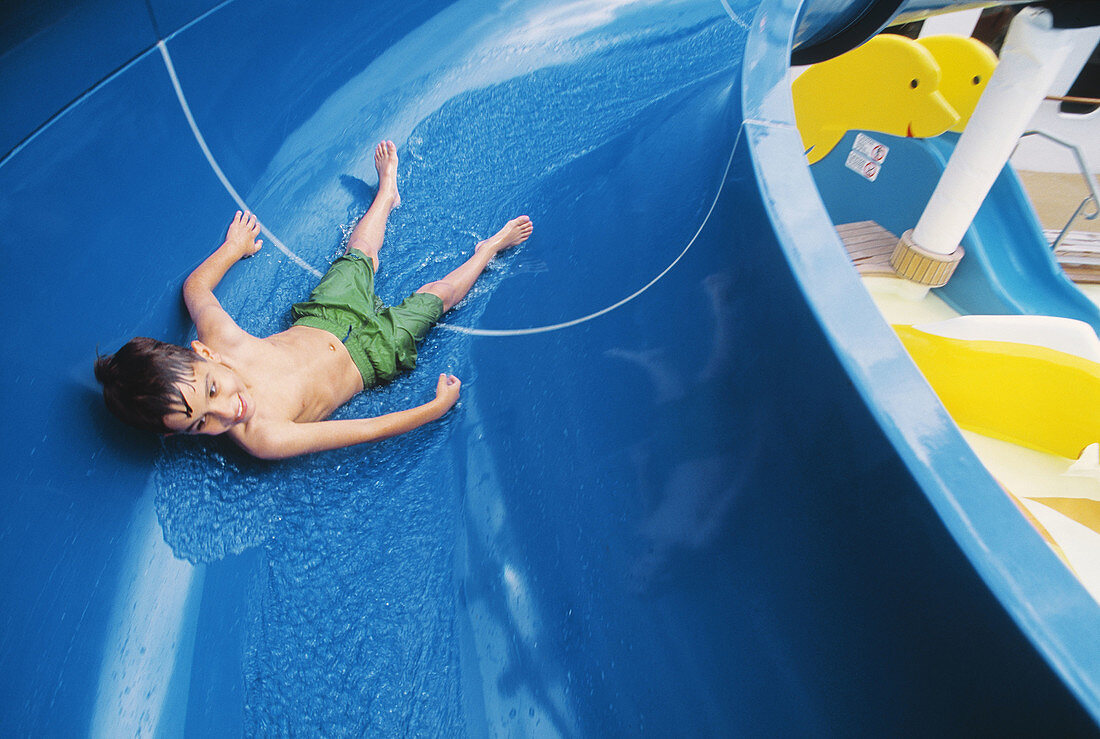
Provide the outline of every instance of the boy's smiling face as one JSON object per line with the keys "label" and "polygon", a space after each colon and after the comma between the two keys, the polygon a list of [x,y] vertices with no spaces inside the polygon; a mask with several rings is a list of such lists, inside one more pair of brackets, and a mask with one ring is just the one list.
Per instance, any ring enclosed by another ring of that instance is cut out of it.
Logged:
{"label": "boy's smiling face", "polygon": [[237,374],[219,362],[201,359],[193,363],[194,381],[177,385],[192,412],[188,414],[182,410],[164,416],[165,425],[174,433],[219,435],[234,427],[248,422],[255,413],[252,397]]}

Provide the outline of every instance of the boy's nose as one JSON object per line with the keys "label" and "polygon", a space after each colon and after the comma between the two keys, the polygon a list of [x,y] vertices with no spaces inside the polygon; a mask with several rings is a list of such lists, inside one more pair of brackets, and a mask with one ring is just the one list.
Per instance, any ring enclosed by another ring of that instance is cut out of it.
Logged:
{"label": "boy's nose", "polygon": [[215,413],[226,422],[231,423],[235,418],[238,410],[238,406],[235,395],[230,397],[224,397],[219,399],[219,403],[215,409]]}

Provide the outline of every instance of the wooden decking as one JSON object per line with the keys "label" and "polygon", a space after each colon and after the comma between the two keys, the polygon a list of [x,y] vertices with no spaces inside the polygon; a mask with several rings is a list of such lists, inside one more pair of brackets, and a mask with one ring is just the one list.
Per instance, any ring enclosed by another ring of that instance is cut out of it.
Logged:
{"label": "wooden decking", "polygon": [[[873,221],[861,221],[836,226],[837,233],[844,243],[852,263],[861,275],[895,275],[888,262],[898,241],[899,237]],[[1085,232],[1070,232],[1055,252],[1055,256],[1067,275],[1075,282],[1087,284],[1100,284],[1100,234]],[[1058,231],[1043,231],[1050,243],[1057,237]]]}
{"label": "wooden decking", "polygon": [[853,264],[861,275],[877,275],[896,276],[889,263],[890,257],[900,238],[873,221],[860,221],[836,226],[836,230],[844,243]]}
{"label": "wooden decking", "polygon": [[[1086,284],[1100,284],[1100,233],[1082,232],[1070,232],[1055,251],[1055,255],[1066,274],[1075,282]],[[1043,231],[1051,244],[1058,235],[1058,231]]]}

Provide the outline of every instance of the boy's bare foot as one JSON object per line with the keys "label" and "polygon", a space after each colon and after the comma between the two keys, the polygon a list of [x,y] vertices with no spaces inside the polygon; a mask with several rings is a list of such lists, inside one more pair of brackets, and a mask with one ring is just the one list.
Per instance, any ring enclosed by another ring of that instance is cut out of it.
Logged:
{"label": "boy's bare foot", "polygon": [[491,237],[478,243],[475,248],[475,252],[488,248],[494,256],[507,249],[526,241],[533,232],[533,224],[529,216],[523,215],[507,222],[504,227]]}
{"label": "boy's bare foot", "polygon": [[376,147],[375,154],[375,164],[379,177],[379,196],[392,193],[392,208],[399,207],[401,200],[397,185],[397,178],[398,158],[395,144],[391,141],[381,141]]}

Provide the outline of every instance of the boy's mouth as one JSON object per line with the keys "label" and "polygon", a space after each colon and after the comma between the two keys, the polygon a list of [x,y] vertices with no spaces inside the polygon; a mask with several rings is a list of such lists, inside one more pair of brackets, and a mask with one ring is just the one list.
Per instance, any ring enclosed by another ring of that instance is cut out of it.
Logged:
{"label": "boy's mouth", "polygon": [[244,416],[246,412],[247,407],[242,395],[238,394],[238,398],[239,406],[238,411],[234,419],[235,423],[240,421]]}

